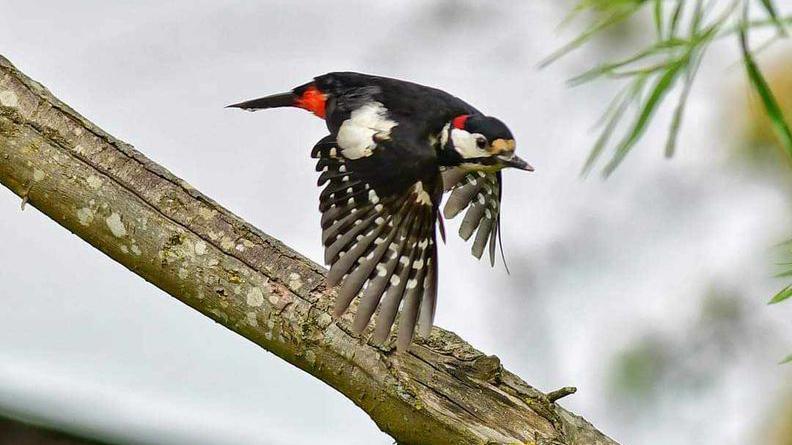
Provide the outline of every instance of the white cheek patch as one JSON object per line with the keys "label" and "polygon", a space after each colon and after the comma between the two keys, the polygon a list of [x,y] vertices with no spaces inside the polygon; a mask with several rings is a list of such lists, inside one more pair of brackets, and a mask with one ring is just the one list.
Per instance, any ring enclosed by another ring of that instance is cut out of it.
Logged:
{"label": "white cheek patch", "polygon": [[383,104],[376,102],[370,102],[355,110],[351,113],[350,118],[343,122],[338,132],[337,141],[344,157],[348,159],[357,159],[371,155],[375,146],[374,135],[381,139],[389,136],[391,129],[398,124],[387,118],[387,111]]}
{"label": "white cheek patch", "polygon": [[477,138],[482,135],[476,134],[472,134],[464,130],[458,129],[451,129],[451,137],[452,143],[456,151],[464,158],[477,158],[490,156],[490,154],[477,146]]}

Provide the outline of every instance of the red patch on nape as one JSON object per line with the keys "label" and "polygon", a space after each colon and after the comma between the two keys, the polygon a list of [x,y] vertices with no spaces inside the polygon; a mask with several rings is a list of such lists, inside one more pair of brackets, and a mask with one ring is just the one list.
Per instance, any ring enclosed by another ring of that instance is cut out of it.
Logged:
{"label": "red patch on nape", "polygon": [[455,128],[460,129],[464,129],[464,128],[466,121],[470,116],[468,115],[461,115],[459,116],[458,116],[452,120],[452,124]]}
{"label": "red patch on nape", "polygon": [[320,91],[313,85],[310,85],[295,102],[295,106],[309,111],[321,118],[324,119],[326,115],[325,105],[326,107],[326,95]]}

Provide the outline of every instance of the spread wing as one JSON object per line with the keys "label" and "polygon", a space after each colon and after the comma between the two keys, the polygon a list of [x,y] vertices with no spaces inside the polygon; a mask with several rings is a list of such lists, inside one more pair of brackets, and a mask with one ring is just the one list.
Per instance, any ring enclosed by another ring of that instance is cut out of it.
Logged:
{"label": "spread wing", "polygon": [[386,170],[389,166],[380,164],[382,151],[394,148],[382,146],[393,141],[380,141],[365,158],[350,159],[348,149],[340,148],[335,136],[327,136],[312,149],[312,157],[318,159],[316,169],[321,172],[317,185],[324,186],[320,196],[322,239],[325,250],[324,262],[331,267],[326,280],[331,287],[340,284],[334,310],[336,316],[343,314],[357,295],[362,292],[353,325],[354,332],[360,333],[366,328],[378,307],[373,340],[382,344],[389,336],[397,314],[401,308],[397,345],[400,350],[407,349],[412,339],[417,324],[420,335],[429,335],[434,315],[437,289],[437,250],[435,230],[442,187],[440,176],[387,184],[378,183],[370,169]]}
{"label": "spread wing", "polygon": [[495,264],[495,256],[496,244],[500,244],[500,204],[502,193],[502,179],[501,172],[488,173],[477,171],[467,172],[459,168],[452,168],[443,172],[444,189],[451,192],[443,211],[444,218],[450,219],[467,209],[459,230],[460,237],[467,241],[476,233],[471,249],[473,255],[480,259],[484,251],[488,247],[491,266]]}

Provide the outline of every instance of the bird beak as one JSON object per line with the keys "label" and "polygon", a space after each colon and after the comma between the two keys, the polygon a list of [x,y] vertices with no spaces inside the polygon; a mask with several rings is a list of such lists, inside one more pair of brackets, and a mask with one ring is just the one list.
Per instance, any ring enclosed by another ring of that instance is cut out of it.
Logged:
{"label": "bird beak", "polygon": [[510,157],[502,156],[498,156],[497,158],[500,164],[504,166],[504,168],[507,167],[515,168],[531,172],[534,171],[534,168],[524,160],[515,155],[508,156]]}

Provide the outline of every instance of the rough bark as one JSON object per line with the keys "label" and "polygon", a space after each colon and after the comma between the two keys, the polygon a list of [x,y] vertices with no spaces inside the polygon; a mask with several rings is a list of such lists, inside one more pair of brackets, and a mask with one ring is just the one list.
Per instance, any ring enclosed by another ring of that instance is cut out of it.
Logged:
{"label": "rough bark", "polygon": [[125,143],[100,130],[0,56],[0,182],[49,217],[149,282],[214,320],[337,389],[367,413],[381,429],[401,444],[528,444],[611,445],[616,444],[581,418],[559,407],[553,400],[564,393],[545,395],[502,367],[498,358],[481,353],[452,333],[435,327],[430,338],[413,345],[409,353],[399,354],[388,347],[378,347],[350,333],[350,316],[334,321],[328,313],[335,293],[324,286],[324,269],[237,217]]}

